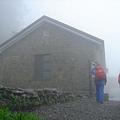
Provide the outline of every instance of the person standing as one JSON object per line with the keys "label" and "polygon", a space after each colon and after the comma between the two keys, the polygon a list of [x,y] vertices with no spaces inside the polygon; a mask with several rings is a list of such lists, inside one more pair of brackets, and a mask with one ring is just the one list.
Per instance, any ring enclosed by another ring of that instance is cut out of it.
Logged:
{"label": "person standing", "polygon": [[118,82],[120,85],[120,74],[119,72],[118,78]]}
{"label": "person standing", "polygon": [[107,80],[106,75],[103,69],[100,64],[96,64],[95,68],[92,69],[92,75],[94,70],[94,77],[95,81],[94,79],[96,91],[96,101],[100,103],[103,103],[104,95],[104,85],[106,85]]}

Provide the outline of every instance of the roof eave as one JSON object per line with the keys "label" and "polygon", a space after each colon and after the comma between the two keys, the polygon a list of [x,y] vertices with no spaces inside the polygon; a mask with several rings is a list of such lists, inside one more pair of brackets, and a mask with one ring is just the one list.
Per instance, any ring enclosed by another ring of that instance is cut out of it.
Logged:
{"label": "roof eave", "polygon": [[56,23],[56,19],[55,22],[52,18],[52,20],[47,19],[49,18],[45,16],[46,17],[44,17],[37,22],[31,26],[26,30],[19,35],[17,36],[13,39],[2,46],[1,46],[0,50],[1,52],[5,50],[18,41],[30,33],[34,30],[42,25],[45,21],[61,28],[70,32],[86,39],[98,44],[103,44],[103,40],[96,40],[96,38],[94,37],[92,38],[91,36],[91,38],[86,35],[80,33],[80,32],[73,30],[68,27],[65,27],[68,25],[65,26],[60,24],[62,24],[62,23],[58,21]]}

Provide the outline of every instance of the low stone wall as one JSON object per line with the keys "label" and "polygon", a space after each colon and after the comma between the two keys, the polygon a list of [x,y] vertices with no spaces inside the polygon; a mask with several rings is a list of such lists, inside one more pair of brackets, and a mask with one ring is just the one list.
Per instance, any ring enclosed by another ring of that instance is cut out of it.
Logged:
{"label": "low stone wall", "polygon": [[56,89],[51,89],[47,88],[41,89],[26,89],[16,88],[6,87],[0,86],[0,95],[3,99],[8,100],[10,100],[14,98],[14,100],[17,96],[18,99],[23,99],[33,101],[33,102],[37,100],[42,100],[43,102],[43,104],[47,104],[49,102],[55,103],[58,102],[63,102],[75,99],[76,97],[76,96],[70,93],[65,92],[61,92]]}

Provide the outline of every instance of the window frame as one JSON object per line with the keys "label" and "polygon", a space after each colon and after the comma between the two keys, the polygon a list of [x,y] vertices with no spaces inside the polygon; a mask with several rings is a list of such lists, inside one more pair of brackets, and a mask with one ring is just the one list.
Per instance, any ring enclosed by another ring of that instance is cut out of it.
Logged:
{"label": "window frame", "polygon": [[[43,80],[50,80],[51,78],[51,54],[37,54],[35,55],[34,56],[34,80],[38,80],[36,81]],[[50,73],[49,74],[49,77],[45,77],[44,74],[46,72]],[[45,67],[43,66],[48,64],[49,65],[48,69],[44,68]],[[48,57],[45,61],[45,56],[49,56]]]}

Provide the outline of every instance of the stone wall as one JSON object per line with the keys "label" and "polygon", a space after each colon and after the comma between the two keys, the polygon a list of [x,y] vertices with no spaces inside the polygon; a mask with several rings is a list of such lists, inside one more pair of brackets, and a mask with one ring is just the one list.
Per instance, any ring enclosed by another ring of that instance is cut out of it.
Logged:
{"label": "stone wall", "polygon": [[[89,88],[89,60],[94,61],[98,60],[97,59],[95,53],[96,51],[100,52],[97,49],[95,50],[98,46],[97,44],[87,40],[81,37],[62,29],[57,27],[50,24],[42,24],[44,25],[34,31],[30,34],[20,40],[2,53],[2,71],[1,80],[3,85],[12,87],[31,88],[41,88],[41,89],[45,87],[52,88],[56,88],[59,90],[67,91],[72,92],[76,92],[82,90],[88,90]],[[51,54],[52,59],[51,64],[51,71],[52,75],[51,80],[43,81],[35,81],[33,76],[34,72],[34,55],[37,54],[49,54],[47,53]],[[49,31],[49,36],[43,36],[42,34],[44,29],[50,30]]]}
{"label": "stone wall", "polygon": [[[76,96],[70,93],[66,92],[59,91],[56,89],[45,88],[43,89],[24,89],[18,88],[6,87],[0,86],[0,95],[1,101],[6,102],[4,101],[9,102],[11,100],[18,100],[19,103],[19,100],[23,100],[23,99],[27,101],[28,101],[28,100],[32,102],[36,101],[35,102],[39,100],[43,102],[42,104],[49,104],[49,102],[54,102],[51,104],[59,102],[66,102],[72,100],[70,101],[78,99],[77,98]],[[83,97],[82,94],[81,97]]]}

